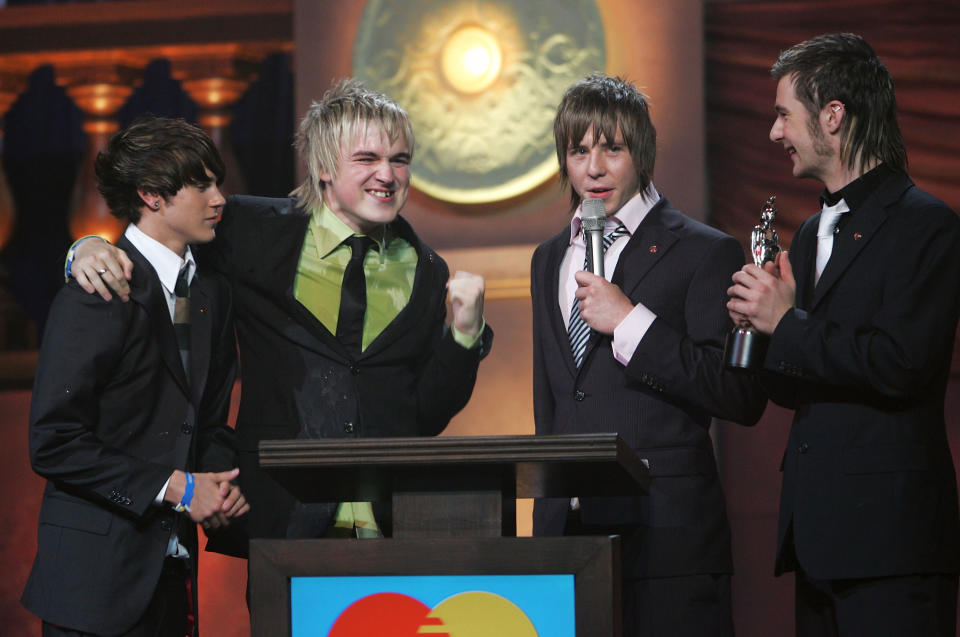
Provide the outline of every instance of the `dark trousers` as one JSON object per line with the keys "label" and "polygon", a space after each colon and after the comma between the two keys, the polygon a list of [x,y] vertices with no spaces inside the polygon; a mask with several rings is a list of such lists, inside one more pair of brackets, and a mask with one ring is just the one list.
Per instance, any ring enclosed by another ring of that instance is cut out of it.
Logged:
{"label": "dark trousers", "polygon": [[[190,579],[189,568],[185,560],[167,558],[157,587],[143,617],[128,631],[115,637],[183,637],[191,635],[186,631],[191,630],[188,620],[192,602],[187,584]],[[99,637],[95,634],[77,631],[42,622],[42,637]]]}
{"label": "dark trousers", "polygon": [[731,579],[729,574],[703,574],[675,577],[625,580],[623,588],[624,637],[734,637],[731,597]]}
{"label": "dark trousers", "polygon": [[796,603],[796,635],[800,637],[956,637],[958,577],[954,575],[920,575],[838,580],[813,580],[800,571],[796,573],[795,597]]}
{"label": "dark trousers", "polygon": [[[730,574],[696,574],[682,576],[654,578],[624,578],[622,582],[623,637],[734,637],[732,613],[731,580]],[[631,530],[614,526],[582,524],[578,510],[568,512],[564,534],[570,536],[593,535],[628,535]]]}

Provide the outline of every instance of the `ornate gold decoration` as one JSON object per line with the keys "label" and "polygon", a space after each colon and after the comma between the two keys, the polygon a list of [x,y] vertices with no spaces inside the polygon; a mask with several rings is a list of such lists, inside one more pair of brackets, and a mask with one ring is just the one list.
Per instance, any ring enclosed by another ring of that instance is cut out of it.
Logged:
{"label": "ornate gold decoration", "polygon": [[588,73],[605,70],[605,46],[601,19],[594,0],[554,0],[546,10],[541,3],[469,0],[369,0],[363,12],[353,51],[353,75],[398,101],[411,114],[417,143],[412,170],[413,186],[435,198],[460,203],[480,203],[512,198],[537,186],[555,174],[557,166],[552,130],[555,109],[567,87]]}

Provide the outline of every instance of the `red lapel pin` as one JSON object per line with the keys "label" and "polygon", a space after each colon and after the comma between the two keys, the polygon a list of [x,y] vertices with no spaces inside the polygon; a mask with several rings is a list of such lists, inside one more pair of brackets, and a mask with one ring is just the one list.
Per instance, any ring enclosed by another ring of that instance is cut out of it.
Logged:
{"label": "red lapel pin", "polygon": [[657,253],[658,251],[658,246],[654,244],[649,247],[649,252],[653,254]]}
{"label": "red lapel pin", "polygon": [[854,240],[859,240],[862,238],[862,234],[859,232],[855,232],[853,236]]}
{"label": "red lapel pin", "polygon": [[205,307],[201,307],[200,309],[200,313],[202,314],[206,314],[207,312],[207,308]]}

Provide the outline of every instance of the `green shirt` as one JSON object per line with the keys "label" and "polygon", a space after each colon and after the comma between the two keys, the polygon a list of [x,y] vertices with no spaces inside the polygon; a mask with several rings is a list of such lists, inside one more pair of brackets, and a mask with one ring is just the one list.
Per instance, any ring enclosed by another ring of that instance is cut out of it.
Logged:
{"label": "green shirt", "polygon": [[[343,276],[351,255],[351,248],[343,242],[355,233],[324,205],[312,214],[303,246],[294,283],[294,297],[306,308],[332,333],[336,334]],[[418,260],[415,248],[406,240],[391,233],[385,225],[380,235],[370,237],[378,246],[369,250],[364,259],[367,300],[361,348],[366,349],[407,304],[411,296]],[[340,503],[335,514],[331,536],[344,532],[362,537],[382,537],[369,502]],[[471,338],[452,328],[455,342],[468,349],[474,347],[481,337]]]}
{"label": "green shirt", "polygon": [[[351,258],[351,249],[344,241],[355,233],[325,206],[312,214],[303,246],[294,283],[294,296],[305,307],[332,333],[336,335],[343,278],[346,266]],[[403,238],[391,235],[387,226],[379,236],[369,236],[377,245],[366,252],[364,263],[367,297],[367,309],[364,319],[362,349],[366,349],[407,304],[411,296],[418,258],[415,248]]]}
{"label": "green shirt", "polygon": [[[343,242],[355,233],[325,205],[312,213],[294,281],[294,297],[305,307],[334,335],[337,330],[342,282],[346,266],[351,258],[351,248]],[[408,303],[411,295],[418,261],[417,251],[407,240],[391,233],[388,226],[383,226],[379,236],[369,236],[377,245],[366,253],[364,263],[367,298],[367,307],[363,325],[362,349],[366,349],[402,310]],[[453,327],[453,335],[456,342],[467,349],[474,347],[480,339],[464,335]]]}

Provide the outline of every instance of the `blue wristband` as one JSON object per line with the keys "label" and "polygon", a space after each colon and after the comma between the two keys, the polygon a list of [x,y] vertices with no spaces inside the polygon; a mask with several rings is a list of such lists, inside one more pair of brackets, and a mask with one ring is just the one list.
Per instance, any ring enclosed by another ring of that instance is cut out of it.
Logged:
{"label": "blue wristband", "polygon": [[186,479],[186,484],[184,493],[179,503],[175,507],[176,512],[191,512],[190,506],[194,491],[194,487],[195,481],[192,473],[187,472],[185,473]]}
{"label": "blue wristband", "polygon": [[72,275],[72,266],[76,250],[80,243],[87,239],[96,238],[103,240],[99,235],[86,235],[76,240],[69,248],[66,256],[64,269],[65,279],[68,282]]}

